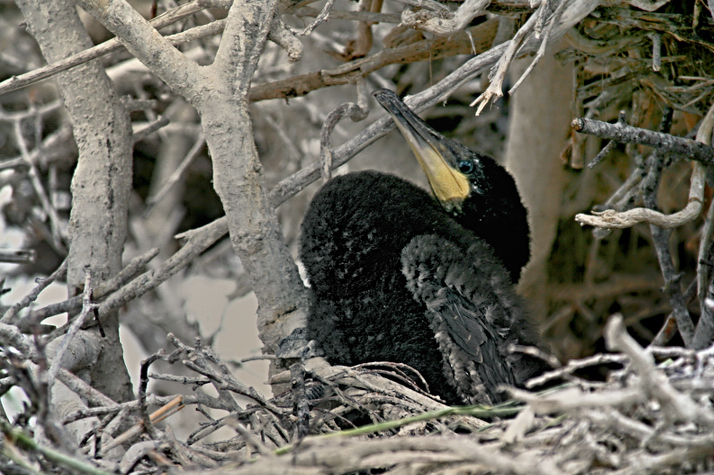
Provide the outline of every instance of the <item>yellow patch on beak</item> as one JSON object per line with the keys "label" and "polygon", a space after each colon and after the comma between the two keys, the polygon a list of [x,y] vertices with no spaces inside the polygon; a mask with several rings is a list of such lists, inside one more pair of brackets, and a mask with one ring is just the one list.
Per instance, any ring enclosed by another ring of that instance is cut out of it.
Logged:
{"label": "yellow patch on beak", "polygon": [[443,202],[462,202],[470,195],[470,185],[467,177],[461,172],[450,167],[444,160],[440,154],[430,148],[418,152],[413,148],[414,152],[428,179],[436,198]]}
{"label": "yellow patch on beak", "polygon": [[427,177],[434,194],[438,200],[445,203],[462,202],[470,195],[470,184],[467,176],[449,165],[441,154],[424,140],[420,138],[397,122],[397,126],[401,130]]}
{"label": "yellow patch on beak", "polygon": [[394,93],[384,90],[375,95],[378,101],[393,118],[396,125],[399,129],[418,160],[427,177],[435,197],[449,208],[454,205],[458,208],[464,200],[470,196],[471,188],[468,177],[456,168],[458,159],[444,142],[446,139],[430,127],[403,103]]}

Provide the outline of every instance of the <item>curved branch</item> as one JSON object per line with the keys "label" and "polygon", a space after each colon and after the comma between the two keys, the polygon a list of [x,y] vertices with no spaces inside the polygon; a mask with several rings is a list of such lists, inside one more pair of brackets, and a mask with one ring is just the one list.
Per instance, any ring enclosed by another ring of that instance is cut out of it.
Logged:
{"label": "curved branch", "polygon": [[608,210],[601,212],[595,212],[591,215],[581,213],[576,215],[575,220],[582,225],[589,225],[606,229],[623,229],[641,222],[646,222],[664,228],[674,228],[692,221],[701,213],[706,181],[706,168],[701,162],[711,163],[707,157],[711,155],[714,159],[714,148],[709,146],[714,125],[714,106],[712,106],[702,122],[695,141],[621,124],[611,124],[589,119],[574,119],[573,126],[576,130],[619,141],[637,143],[658,147],[677,153],[682,153],[687,159],[698,160],[693,167],[688,203],[684,209],[669,215],[646,208],[636,208],[623,212]]}

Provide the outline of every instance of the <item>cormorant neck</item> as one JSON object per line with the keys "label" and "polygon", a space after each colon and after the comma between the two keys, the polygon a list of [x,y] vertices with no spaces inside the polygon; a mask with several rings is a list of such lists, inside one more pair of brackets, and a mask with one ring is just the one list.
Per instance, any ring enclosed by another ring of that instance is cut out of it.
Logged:
{"label": "cormorant neck", "polygon": [[510,275],[513,283],[517,283],[520,278],[522,268],[527,264],[530,258],[530,232],[527,211],[521,202],[517,193],[514,196],[518,199],[488,199],[481,197],[472,197],[463,203],[461,211],[453,215],[458,223],[485,240],[493,249],[495,254],[499,258]]}

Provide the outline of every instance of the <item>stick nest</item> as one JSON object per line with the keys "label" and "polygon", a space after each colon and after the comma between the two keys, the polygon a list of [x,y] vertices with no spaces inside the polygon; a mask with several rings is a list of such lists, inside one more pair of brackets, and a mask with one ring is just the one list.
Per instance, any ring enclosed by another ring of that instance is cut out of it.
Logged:
{"label": "stick nest", "polygon": [[[176,350],[170,355],[157,354],[145,361],[143,375],[155,378],[180,380],[194,391],[180,397],[181,408],[192,404],[205,418],[185,440],[176,437],[170,425],[156,424],[161,417],[154,413],[145,432],[140,422],[115,441],[123,440],[122,447],[99,444],[100,427],[85,441],[83,454],[76,454],[73,461],[117,473],[163,473],[168,467],[204,473],[373,473],[488,473],[547,474],[710,473],[714,468],[714,410],[711,397],[714,380],[714,346],[700,351],[671,347],[642,347],[626,332],[621,315],[613,315],[605,329],[606,342],[612,353],[575,361],[529,382],[528,387],[557,386],[537,392],[507,387],[514,401],[495,407],[447,407],[421,389],[417,376],[404,366],[385,363],[350,368],[331,366],[318,358],[295,364],[273,378],[272,384],[288,383],[291,388],[269,401],[236,380],[210,348],[201,345],[187,346],[171,337]],[[104,430],[111,431],[107,423],[113,419],[142,420],[142,402],[160,405],[177,398],[142,394],[139,402],[126,403],[103,417]],[[166,360],[179,370],[189,369],[198,376],[149,375],[148,365],[159,359]],[[577,375],[582,369],[605,364],[613,369],[605,382],[588,381]],[[17,429],[5,430],[17,437],[5,439],[5,454],[27,448]],[[52,461],[46,453],[34,452],[30,464],[50,465]],[[206,437],[223,427],[231,432],[214,441]],[[247,405],[236,404],[236,394],[252,399]],[[73,422],[91,416],[87,413],[72,415]]]}

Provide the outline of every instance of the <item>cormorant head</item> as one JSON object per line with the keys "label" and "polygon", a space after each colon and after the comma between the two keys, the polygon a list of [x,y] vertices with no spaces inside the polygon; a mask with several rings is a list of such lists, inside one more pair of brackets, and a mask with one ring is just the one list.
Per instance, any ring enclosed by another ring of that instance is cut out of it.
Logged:
{"label": "cormorant head", "polygon": [[471,177],[472,173],[477,182],[484,182],[478,161],[478,157],[469,149],[458,143],[443,136],[430,127],[407,107],[395,93],[386,89],[379,89],[373,93],[375,98],[390,115],[410,146],[426,175],[435,196],[448,211],[461,209],[461,204],[472,194]]}
{"label": "cormorant head", "polygon": [[426,175],[435,196],[447,210],[459,212],[466,200],[478,201],[493,199],[497,200],[514,195],[520,201],[514,181],[508,172],[495,162],[491,157],[475,152],[461,144],[442,135],[429,126],[403,103],[394,92],[384,89],[373,92],[376,99],[392,117],[416,156]]}
{"label": "cormorant head", "polygon": [[461,224],[487,240],[496,250],[516,281],[522,267],[529,260],[529,231],[526,210],[522,203],[513,177],[492,158],[473,151],[463,145],[440,134],[422,120],[393,92],[385,89],[379,89],[373,93],[374,97],[392,117],[416,156],[427,177],[435,197]]}

